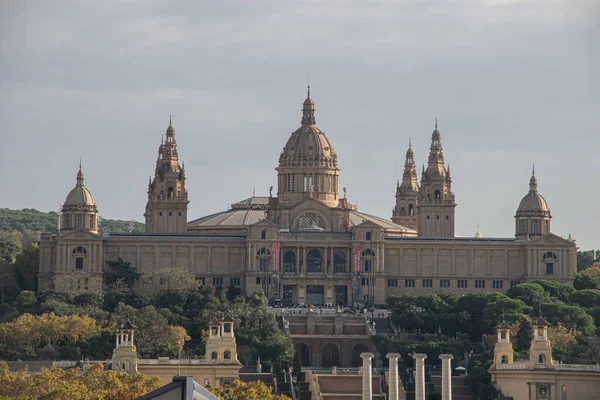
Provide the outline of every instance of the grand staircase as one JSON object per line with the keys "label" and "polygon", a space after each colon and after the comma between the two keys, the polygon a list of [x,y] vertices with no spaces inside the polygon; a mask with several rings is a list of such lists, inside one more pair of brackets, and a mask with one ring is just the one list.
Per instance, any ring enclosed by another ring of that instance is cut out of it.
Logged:
{"label": "grand staircase", "polygon": [[[321,396],[323,400],[362,400],[362,375],[342,375],[320,374],[316,376]],[[379,376],[372,376],[373,400],[385,400],[386,396],[381,392],[381,382]]]}
{"label": "grand staircase", "polygon": [[[466,385],[465,381],[465,377],[461,376],[452,376],[452,400],[477,400],[477,397],[471,392],[470,388]],[[431,375],[431,381],[434,385],[435,389],[435,393],[441,393],[441,389],[442,375]]]}

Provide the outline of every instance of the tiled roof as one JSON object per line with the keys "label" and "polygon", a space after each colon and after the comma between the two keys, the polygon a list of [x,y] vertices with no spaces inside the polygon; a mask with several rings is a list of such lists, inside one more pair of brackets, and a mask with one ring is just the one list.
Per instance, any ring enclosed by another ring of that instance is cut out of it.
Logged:
{"label": "tiled roof", "polygon": [[262,210],[245,209],[237,210],[233,209],[231,210],[225,211],[213,214],[188,222],[188,226],[200,227],[207,226],[248,226],[266,218],[266,211]]}
{"label": "tiled roof", "polygon": [[350,223],[351,227],[357,226],[366,221],[371,222],[385,229],[394,230],[402,230],[417,233],[411,229],[395,223],[387,219],[386,219],[357,211],[350,211]]}

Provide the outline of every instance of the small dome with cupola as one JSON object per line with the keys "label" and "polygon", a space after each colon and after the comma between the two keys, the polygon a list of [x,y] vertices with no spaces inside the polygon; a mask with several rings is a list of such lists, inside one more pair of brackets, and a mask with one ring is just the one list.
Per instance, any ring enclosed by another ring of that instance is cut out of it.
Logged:
{"label": "small dome with cupola", "polygon": [[85,185],[84,180],[84,175],[80,161],[79,169],[76,180],[76,185],[68,194],[64,203],[61,208],[61,230],[71,230],[81,228],[97,233],[97,216],[98,210],[94,198]]}

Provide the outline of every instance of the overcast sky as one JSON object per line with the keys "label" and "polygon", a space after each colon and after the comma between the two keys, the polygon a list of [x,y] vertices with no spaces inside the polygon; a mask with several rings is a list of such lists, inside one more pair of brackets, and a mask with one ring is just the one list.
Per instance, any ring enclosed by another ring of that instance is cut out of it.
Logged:
{"label": "overcast sky", "polygon": [[348,187],[348,197],[361,211],[389,218],[394,207],[396,179],[401,178],[407,143],[411,137],[420,176],[421,164],[426,162],[434,121],[438,117],[446,162],[450,164],[457,203],[456,235],[473,236],[478,226],[485,237],[513,237],[514,215],[521,198],[527,193],[532,166],[536,167],[540,190],[553,212],[553,232],[566,238],[571,232],[581,249],[600,248],[599,222],[600,172],[600,9],[598,0],[464,0],[294,1],[290,0],[142,1],[1,1],[0,15],[0,207],[57,210],[74,184],[80,156],[83,160],[87,188],[91,189],[103,217],[143,220],[148,176],[153,175],[158,146],[172,113],[180,157],[186,163],[190,220],[228,208],[230,204],[252,195],[253,184],[258,195],[268,195],[268,186],[275,185],[278,157],[291,132],[298,128],[309,76],[316,107],[317,125],[326,133],[339,157],[341,187]]}

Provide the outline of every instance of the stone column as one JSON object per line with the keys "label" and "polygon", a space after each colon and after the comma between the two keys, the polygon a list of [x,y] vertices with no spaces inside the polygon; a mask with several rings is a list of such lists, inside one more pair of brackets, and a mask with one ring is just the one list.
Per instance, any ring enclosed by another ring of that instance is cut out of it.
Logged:
{"label": "stone column", "polygon": [[427,355],[422,353],[416,353],[412,355],[415,360],[415,400],[425,400],[425,378],[424,361],[427,357]]}
{"label": "stone column", "polygon": [[452,400],[452,392],[451,369],[451,361],[454,357],[450,354],[442,354],[438,357],[442,360],[442,378],[441,389],[442,393],[441,400]]}
{"label": "stone column", "polygon": [[372,353],[361,353],[359,357],[363,358],[362,379],[362,400],[372,400],[372,377],[371,360],[375,355]]}
{"label": "stone column", "polygon": [[398,359],[400,355],[397,353],[389,353],[385,356],[389,359],[389,395],[388,400],[399,400],[398,383]]}

